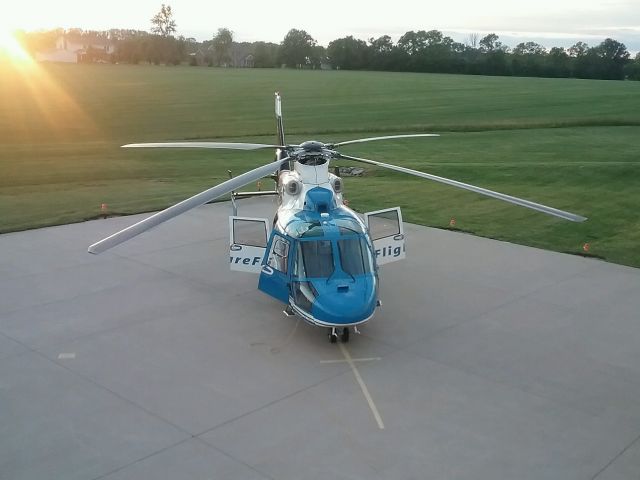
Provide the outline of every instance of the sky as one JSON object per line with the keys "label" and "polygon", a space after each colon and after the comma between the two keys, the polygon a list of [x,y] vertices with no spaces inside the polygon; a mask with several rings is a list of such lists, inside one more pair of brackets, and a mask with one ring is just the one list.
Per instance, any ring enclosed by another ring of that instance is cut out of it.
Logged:
{"label": "sky", "polygon": [[[323,46],[332,40],[349,35],[365,40],[387,34],[395,41],[409,30],[439,30],[463,43],[471,33],[483,34],[496,32],[504,43],[512,47],[523,41],[535,41],[547,47],[560,46],[568,47],[581,40],[593,47],[609,36],[624,43],[631,52],[640,52],[640,0],[537,0],[533,2],[498,0],[465,0],[447,1],[431,4],[423,0],[363,1],[325,0],[318,2],[279,0],[275,2],[247,0],[220,2],[197,0],[165,0],[173,9],[178,34],[202,40],[210,39],[220,26],[232,29],[236,41],[268,41],[280,43],[290,28],[304,29]],[[162,2],[154,0],[110,0],[106,2],[93,2],[89,0],[13,0],[11,7],[3,11],[0,27],[30,31],[60,27],[102,30],[112,28],[151,29],[150,19],[160,8]]]}

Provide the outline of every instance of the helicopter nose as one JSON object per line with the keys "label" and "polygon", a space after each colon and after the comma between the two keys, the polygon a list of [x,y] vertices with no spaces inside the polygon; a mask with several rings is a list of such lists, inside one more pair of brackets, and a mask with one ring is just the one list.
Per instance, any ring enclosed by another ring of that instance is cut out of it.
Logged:
{"label": "helicopter nose", "polygon": [[364,277],[354,283],[333,285],[324,285],[320,288],[316,287],[318,294],[312,308],[312,313],[315,318],[324,322],[339,325],[347,325],[361,322],[372,316],[376,306],[376,294],[373,279]]}

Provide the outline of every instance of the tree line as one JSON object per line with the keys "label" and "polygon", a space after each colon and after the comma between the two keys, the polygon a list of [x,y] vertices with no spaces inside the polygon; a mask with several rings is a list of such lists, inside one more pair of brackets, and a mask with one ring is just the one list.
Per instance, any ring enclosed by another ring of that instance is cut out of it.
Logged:
{"label": "tree line", "polygon": [[568,77],[598,79],[640,79],[640,53],[632,60],[624,44],[610,38],[591,48],[585,42],[578,42],[570,48],[554,47],[549,50],[535,42],[522,42],[512,49],[502,43],[494,32],[481,38],[477,35],[470,35],[465,43],[457,42],[437,30],[425,31],[408,31],[394,44],[388,34],[365,42],[350,36],[335,40],[328,44],[327,53],[335,68],[445,73],[542,77]]}
{"label": "tree line", "polygon": [[200,42],[183,36],[175,36],[176,25],[170,8],[163,5],[161,11],[152,19],[152,31],[114,29],[103,31],[84,31],[79,29],[24,33],[21,38],[26,48],[32,52],[52,47],[61,33],[85,42],[108,41],[116,46],[109,58],[111,62],[136,64],[142,62],[157,64],[182,64],[217,66],[234,66],[233,53],[240,49],[245,56],[251,55],[250,66],[260,68],[288,67],[293,68],[330,68],[348,70],[368,70],[543,77],[566,77],[596,79],[629,79],[640,80],[640,53],[632,59],[625,45],[609,37],[594,47],[580,41],[569,48],[555,47],[548,49],[536,42],[522,42],[512,48],[503,44],[495,32],[481,37],[472,33],[463,44],[437,30],[405,32],[395,44],[388,34],[365,41],[349,36],[331,41],[326,48],[319,45],[315,39],[304,30],[291,29],[279,44],[267,42],[236,43],[229,28],[220,28],[209,41]]}

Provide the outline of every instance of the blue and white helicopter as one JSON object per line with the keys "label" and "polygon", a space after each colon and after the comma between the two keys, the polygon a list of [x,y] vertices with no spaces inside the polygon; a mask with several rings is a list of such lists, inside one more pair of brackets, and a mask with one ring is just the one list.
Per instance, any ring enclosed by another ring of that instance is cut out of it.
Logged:
{"label": "blue and white helicopter", "polygon": [[[575,222],[585,221],[585,217],[522,199],[453,180],[402,167],[340,153],[335,148],[364,142],[417,137],[436,137],[436,134],[411,134],[366,138],[335,143],[309,141],[294,145],[285,143],[280,94],[275,93],[275,107],[278,145],[242,143],[189,142],[128,144],[124,148],[201,148],[246,150],[275,149],[275,161],[235,177],[153,215],[90,246],[88,251],[97,255],[163,222],[224,195],[231,194],[233,214],[230,218],[230,270],[259,273],[258,289],[286,304],[285,315],[297,315],[313,325],[329,328],[330,342],[348,341],[351,327],[355,328],[371,319],[380,303],[378,296],[378,266],[405,258],[405,240],[400,207],[365,213],[363,219],[344,204],[342,179],[328,171],[331,159],[344,159],[390,169],[468,190]],[[272,223],[264,219],[237,216],[235,199],[259,195],[277,195],[280,203]],[[278,184],[273,192],[235,192],[241,187],[270,175]]]}

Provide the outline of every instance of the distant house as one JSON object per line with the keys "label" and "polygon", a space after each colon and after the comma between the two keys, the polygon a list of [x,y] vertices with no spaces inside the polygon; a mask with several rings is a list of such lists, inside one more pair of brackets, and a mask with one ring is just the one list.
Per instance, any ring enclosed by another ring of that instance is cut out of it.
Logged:
{"label": "distant house", "polygon": [[81,63],[104,62],[108,61],[115,50],[113,43],[107,39],[98,37],[94,38],[67,35],[63,34],[56,39],[55,48],[47,51],[37,52],[35,56],[37,61],[48,62]]}
{"label": "distant house", "polygon": [[240,43],[233,42],[230,49],[229,54],[231,58],[230,66],[242,68],[254,68],[254,45],[246,42]]}

